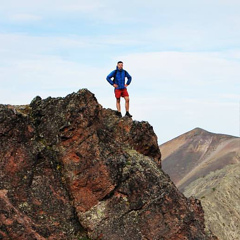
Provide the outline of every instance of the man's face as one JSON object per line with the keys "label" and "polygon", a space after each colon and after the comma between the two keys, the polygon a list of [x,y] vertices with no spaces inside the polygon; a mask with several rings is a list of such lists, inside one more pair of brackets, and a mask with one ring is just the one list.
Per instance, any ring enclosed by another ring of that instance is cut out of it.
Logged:
{"label": "man's face", "polygon": [[122,70],[123,68],[123,63],[118,63],[117,65],[119,70]]}

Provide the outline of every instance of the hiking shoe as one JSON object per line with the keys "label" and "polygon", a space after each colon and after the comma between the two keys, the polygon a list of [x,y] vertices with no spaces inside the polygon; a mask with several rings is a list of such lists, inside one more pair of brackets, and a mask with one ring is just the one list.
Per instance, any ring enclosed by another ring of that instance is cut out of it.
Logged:
{"label": "hiking shoe", "polygon": [[118,117],[122,117],[122,116],[121,112],[118,112],[117,110],[116,114]]}
{"label": "hiking shoe", "polygon": [[125,116],[130,117],[132,117],[132,115],[127,111],[125,115]]}

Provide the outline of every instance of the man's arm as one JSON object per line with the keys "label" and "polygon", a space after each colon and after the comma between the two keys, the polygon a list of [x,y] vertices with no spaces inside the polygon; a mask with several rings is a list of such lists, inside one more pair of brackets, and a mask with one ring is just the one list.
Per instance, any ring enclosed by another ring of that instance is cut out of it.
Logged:
{"label": "man's arm", "polygon": [[114,83],[111,79],[113,76],[114,78],[115,71],[115,70],[111,72],[106,78],[107,81],[112,85],[114,85]]}
{"label": "man's arm", "polygon": [[127,85],[129,85],[131,82],[132,78],[126,70],[126,76],[128,80],[126,84]]}

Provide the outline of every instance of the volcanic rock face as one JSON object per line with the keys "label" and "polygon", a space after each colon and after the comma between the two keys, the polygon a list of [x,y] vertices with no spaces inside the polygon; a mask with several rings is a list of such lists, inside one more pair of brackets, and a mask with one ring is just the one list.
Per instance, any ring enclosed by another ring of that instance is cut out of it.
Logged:
{"label": "volcanic rock face", "polygon": [[12,106],[0,105],[0,189],[0,239],[82,239],[87,235],[90,239],[115,240],[154,240],[165,239],[169,240],[182,239],[216,239],[204,233],[204,219],[201,205],[198,200],[185,198],[176,188],[167,175],[162,172],[160,161],[161,156],[157,142],[157,138],[151,126],[146,122],[133,121],[129,118],[118,118],[112,110],[102,108],[92,93],[84,89],[63,98],[50,98],[43,100],[39,97],[35,98],[29,106]]}

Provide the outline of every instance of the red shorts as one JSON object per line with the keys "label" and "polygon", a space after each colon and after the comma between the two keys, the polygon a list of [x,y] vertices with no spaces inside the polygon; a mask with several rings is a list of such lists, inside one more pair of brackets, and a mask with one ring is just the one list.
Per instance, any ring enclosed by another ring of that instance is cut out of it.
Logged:
{"label": "red shorts", "polygon": [[129,95],[127,89],[126,88],[124,89],[115,89],[115,97],[117,98],[124,97],[128,97]]}

